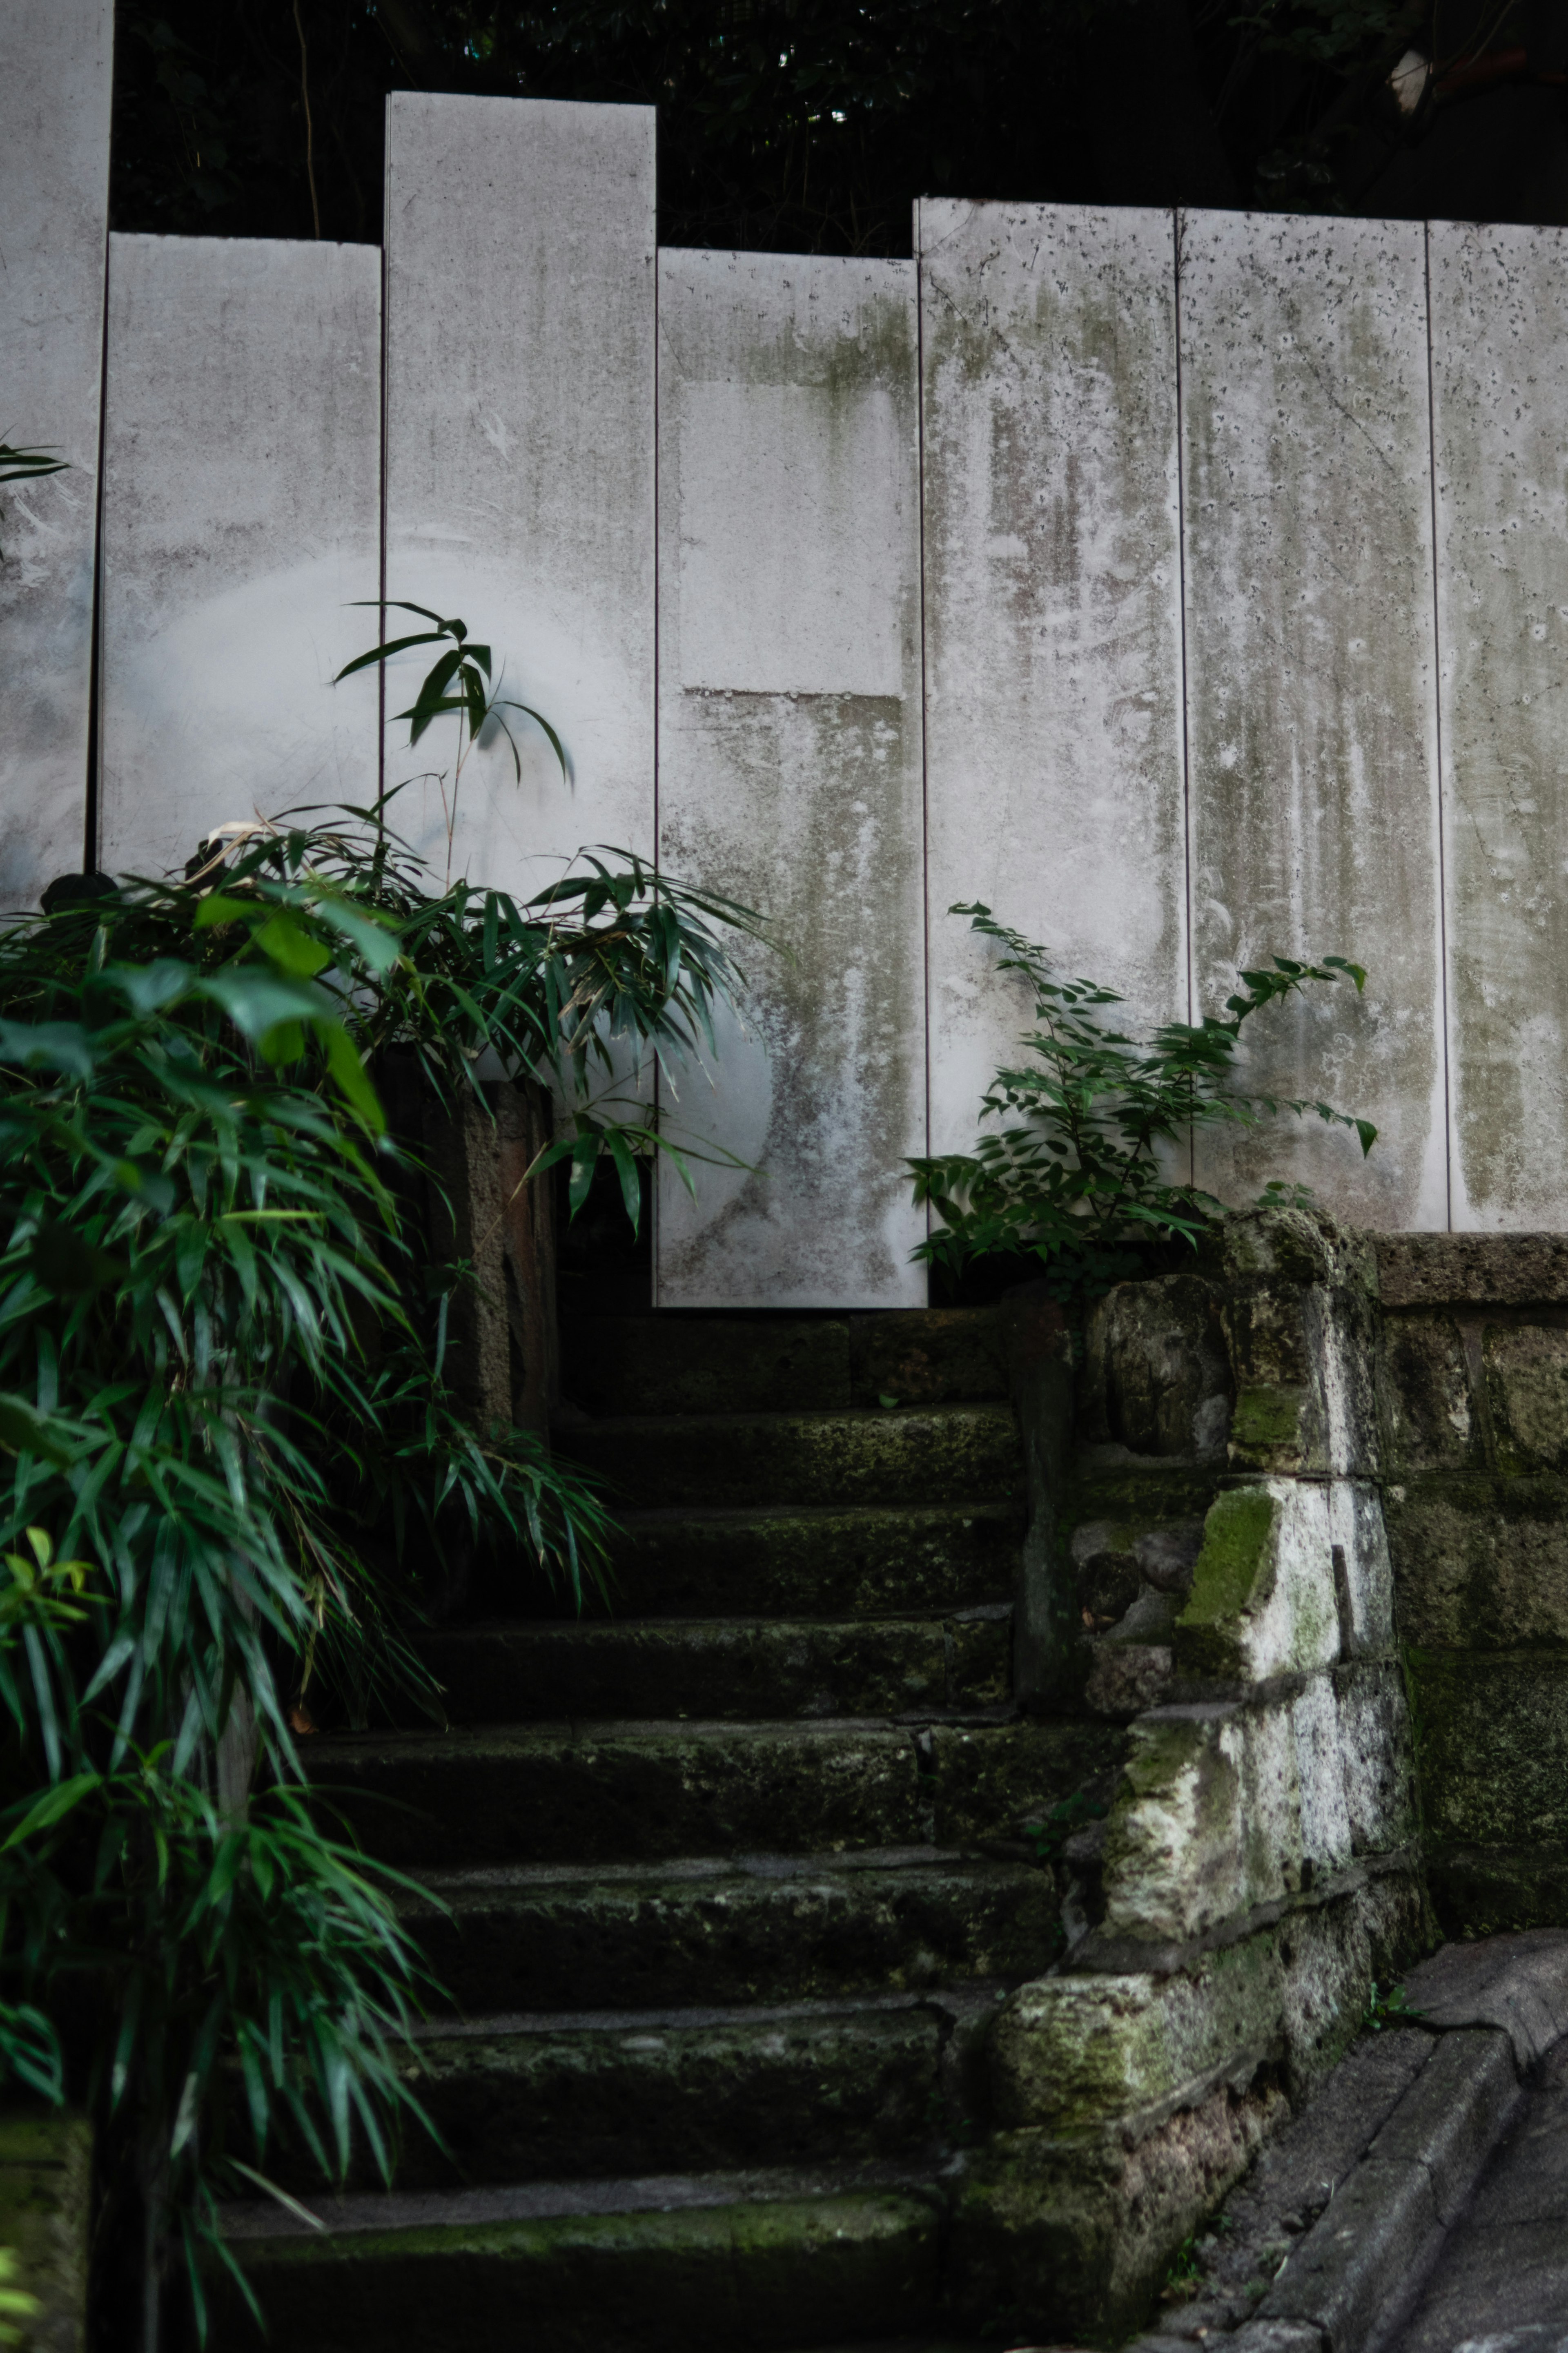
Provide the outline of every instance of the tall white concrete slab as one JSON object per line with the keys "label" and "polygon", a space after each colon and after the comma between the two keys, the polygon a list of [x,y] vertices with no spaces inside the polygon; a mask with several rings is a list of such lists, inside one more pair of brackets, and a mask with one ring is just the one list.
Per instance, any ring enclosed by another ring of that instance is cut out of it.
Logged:
{"label": "tall white concrete slab", "polygon": [[915,276],[908,262],[669,251],[661,257],[659,311],[659,834],[663,867],[763,909],[788,955],[750,955],[752,992],[743,1035],[728,1025],[715,1068],[661,1090],[661,1116],[671,1134],[721,1143],[750,1166],[741,1171],[700,1167],[696,1205],[666,1166],[658,1194],[658,1299],[663,1306],[886,1306],[924,1303],[925,1271],[909,1260],[922,1232],[902,1162],[924,1148],[919,428]]}
{"label": "tall white concrete slab", "polygon": [[51,445],[70,470],[0,490],[0,640],[5,646],[5,686],[0,700],[0,911],[30,906],[54,875],[81,869],[85,834],[112,51],[112,0],[7,0],[0,86],[0,438],[20,448]]}
{"label": "tall white concrete slab", "polygon": [[948,906],[974,900],[1048,948],[1058,969],[1118,987],[1135,1018],[1173,1018],[1186,1012],[1186,935],[1173,221],[1165,211],[943,202],[922,201],[917,218],[922,311],[931,1149],[968,1148],[984,1087],[1031,1021],[1032,1005]]}
{"label": "tall white concrete slab", "polygon": [[[462,618],[504,665],[505,692],[542,711],[565,741],[572,774],[565,781],[542,733],[513,713],[524,768],[521,786],[502,739],[482,746],[464,772],[453,871],[519,892],[540,888],[581,845],[611,844],[648,855],[654,838],[655,179],[653,109],[399,93],[387,105],[386,592]],[[387,781],[453,765],[452,731],[445,722],[410,755],[405,727],[387,730]],[[433,785],[405,792],[401,823],[442,870],[447,858],[439,796]],[[411,656],[390,681],[388,711],[404,708],[425,665]]]}
{"label": "tall white concrete slab", "polygon": [[1563,755],[1568,681],[1568,385],[1562,358],[1568,333],[1568,236],[1562,229],[1432,224],[1429,234],[1440,675],[1446,819],[1454,1227],[1487,1229],[1560,1228],[1568,1223],[1568,765]]}
{"label": "tall white concrete slab", "polygon": [[182,868],[203,833],[220,824],[309,804],[366,803],[376,789],[379,722],[374,678],[330,683],[345,660],[375,640],[378,614],[351,607],[379,593],[380,259],[371,247],[117,235],[110,242],[101,629],[100,858],[109,871],[154,873]]}
{"label": "tall white concrete slab", "polygon": [[1326,1205],[1353,1222],[1393,1229],[1447,1223],[1434,621],[1423,230],[1418,224],[1192,212],[1182,222],[1181,311],[1194,972],[1197,1010],[1221,1012],[1238,967],[1281,955],[1347,955],[1369,970],[1364,999],[1341,985],[1283,1018],[1277,1008],[1258,1018],[1247,1073],[1260,1092],[1325,1099],[1377,1123],[1381,1140],[1364,1165],[1353,1138],[1312,1123],[1200,1142],[1198,1176],[1224,1198],[1247,1202],[1275,1175],[1310,1184]]}

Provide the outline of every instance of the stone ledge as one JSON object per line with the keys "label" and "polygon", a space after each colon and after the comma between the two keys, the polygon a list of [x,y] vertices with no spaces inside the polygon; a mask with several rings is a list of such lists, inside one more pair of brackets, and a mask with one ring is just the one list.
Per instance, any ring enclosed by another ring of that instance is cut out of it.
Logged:
{"label": "stone ledge", "polygon": [[1407,2092],[1368,2152],[1289,2257],[1259,2312],[1258,2324],[1289,2324],[1322,2334],[1337,2353],[1355,2353],[1389,2335],[1413,2304],[1440,2250],[1447,2222],[1458,2210],[1513,2114],[1519,2088],[1507,2040],[1495,2030],[1455,2035],[1455,2057],[1440,2050]]}
{"label": "stone ledge", "polygon": [[1162,1977],[1190,1971],[1204,1957],[1230,1947],[1294,1915],[1320,1910],[1360,1891],[1373,1880],[1402,1873],[1418,1881],[1422,1858],[1412,1845],[1358,1858],[1309,1889],[1278,1898],[1233,1915],[1186,1942],[1105,1936],[1092,1929],[1061,1964],[1062,1976],[1140,1973]]}
{"label": "stone ledge", "polygon": [[1568,1235],[1550,1233],[1486,1234],[1421,1233],[1373,1235],[1384,1309],[1457,1304],[1507,1305],[1568,1303]]}

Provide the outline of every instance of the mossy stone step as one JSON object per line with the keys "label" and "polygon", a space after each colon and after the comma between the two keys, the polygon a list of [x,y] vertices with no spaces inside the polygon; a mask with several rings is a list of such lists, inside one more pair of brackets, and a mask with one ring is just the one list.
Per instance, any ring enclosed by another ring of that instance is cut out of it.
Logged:
{"label": "mossy stone step", "polygon": [[758,1723],[621,1723],[458,1728],[444,1732],[344,1736],[310,1742],[310,1777],[357,1828],[367,1849],[403,1868],[588,1861],[629,1861],[763,1852],[794,1853],[931,1843],[948,1846],[1015,1836],[1023,1819],[1064,1799],[1121,1758],[1125,1736],[1100,1723],[926,1716]]}
{"label": "mossy stone step", "polygon": [[612,1499],[633,1508],[744,1507],[761,1504],[877,1505],[1007,1500],[1023,1494],[1023,1462],[1016,1415],[1006,1404],[978,1404],[913,1410],[618,1419],[576,1424],[557,1433],[558,1451],[581,1461],[612,1483]]}
{"label": "mossy stone step", "polygon": [[1012,1598],[1018,1571],[1025,1514],[1020,1500],[902,1507],[654,1511],[622,1514],[624,1535],[613,1546],[616,1609],[639,1616],[749,1615],[798,1619],[872,1618],[951,1611]]}
{"label": "mossy stone step", "polygon": [[733,1720],[889,1714],[921,1707],[996,1707],[1009,1698],[1011,1606],[1004,1601],[943,1619],[814,1623],[755,1618],[495,1624],[439,1629],[420,1645],[453,1724],[501,1723],[574,1716]]}
{"label": "mossy stone step", "polygon": [[564,1396],[579,1409],[599,1416],[733,1414],[876,1407],[889,1393],[906,1406],[1005,1398],[1008,1392],[998,1315],[994,1309],[956,1309],[817,1316],[707,1314],[683,1312],[603,1317],[566,1317],[562,1325],[562,1384]]}
{"label": "mossy stone step", "polygon": [[979,1979],[1018,1983],[1047,1968],[1060,1948],[1056,1879],[1048,1869],[927,1848],[837,1857],[755,1856],[741,1862],[697,1859],[671,1864],[430,1873],[430,1899],[407,1898],[399,1905],[458,2014],[472,2017],[577,2008],[635,2010],[692,2003],[745,2004],[932,1989]]}
{"label": "mossy stone step", "polygon": [[[525,2339],[533,2353],[725,2353],[742,2345],[763,2348],[932,2327],[940,2287],[944,2210],[935,2184],[896,2172],[881,2181],[845,2168],[838,2175],[759,2174],[344,2199],[325,2210],[321,2233],[270,2207],[229,2210],[225,2234],[263,2306],[273,2340],[298,2353],[366,2353],[366,2348],[419,2347],[419,2353],[500,2353]],[[237,2341],[232,2317],[219,2342]]]}
{"label": "mossy stone step", "polygon": [[[450,2153],[419,2132],[407,2136],[396,2169],[398,2189],[669,2171],[702,2172],[767,2164],[936,2158],[963,2133],[976,2045],[1001,1997],[999,1988],[980,1986],[935,1996],[864,1997],[848,2002],[502,2017],[424,2028],[405,2071]],[[273,2158],[270,2172],[306,2197],[320,2186],[307,2161],[285,2172]],[[380,2186],[367,2151],[355,2187]]]}

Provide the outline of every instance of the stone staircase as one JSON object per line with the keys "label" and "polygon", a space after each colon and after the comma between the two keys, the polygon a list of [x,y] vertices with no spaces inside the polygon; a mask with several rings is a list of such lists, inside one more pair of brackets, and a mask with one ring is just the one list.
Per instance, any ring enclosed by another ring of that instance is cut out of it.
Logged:
{"label": "stone staircase", "polygon": [[[1022,1523],[1022,1455],[989,1312],[848,1317],[631,1316],[580,1320],[564,1334],[563,1448],[614,1482],[627,1531],[615,1613],[564,1618],[549,1599],[439,1630],[428,1647],[451,1718],[447,1730],[337,1736],[312,1744],[311,1768],[353,1811],[367,1844],[429,1887],[407,1912],[452,2002],[422,2033],[420,2093],[450,2152],[411,2137],[390,2195],[365,2179],[308,2227],[271,2202],[229,2210],[228,2234],[280,2342],[297,2353],[484,2352],[526,2340],[532,2353],[841,2346],[916,2337],[994,2318],[967,2308],[948,2217],[965,2152],[986,2134],[984,2031],[1003,1993],[1047,1967],[1062,1943],[1049,1817],[1073,1793],[1108,1785],[1121,1736],[1106,1723],[1033,1721],[1013,1706],[1008,1642]],[[249,2320],[230,2314],[221,2341],[255,2342]]]}

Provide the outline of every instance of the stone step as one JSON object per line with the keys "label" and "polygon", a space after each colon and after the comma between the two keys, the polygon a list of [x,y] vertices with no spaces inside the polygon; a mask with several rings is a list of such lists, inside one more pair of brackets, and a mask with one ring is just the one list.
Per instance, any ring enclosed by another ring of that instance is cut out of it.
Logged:
{"label": "stone step", "polygon": [[887,1394],[907,1406],[1005,1398],[1008,1393],[998,1317],[993,1308],[851,1314],[847,1316],[731,1315],[663,1312],[634,1316],[567,1317],[562,1326],[562,1387],[572,1406],[595,1416],[689,1415],[841,1410],[877,1407]]}
{"label": "stone step", "polygon": [[[500,2016],[425,2027],[406,2073],[446,2147],[416,2129],[407,2134],[395,2175],[398,2189],[668,2171],[704,2172],[765,2164],[931,2158],[946,2154],[973,2111],[977,2046],[1001,1997],[997,1986],[962,1987],[940,1994],[867,1997],[830,2003]],[[269,2159],[270,2173],[303,2196],[312,2194],[320,2178]],[[378,2187],[368,2152],[352,2187]]]}
{"label": "stone step", "polygon": [[946,1618],[821,1623],[753,1618],[489,1624],[439,1629],[420,1645],[452,1724],[506,1723],[574,1716],[729,1720],[882,1715],[920,1707],[997,1707],[1009,1698],[1011,1606],[1004,1601]]}
{"label": "stone step", "polygon": [[943,1613],[1012,1598],[1018,1571],[1024,1511],[1020,1501],[900,1507],[756,1511],[658,1511],[622,1514],[625,1534],[615,1547],[617,1608],[639,1615],[700,1616],[742,1614],[796,1619],[867,1618]]}
{"label": "stone step", "polygon": [[731,1723],[617,1723],[460,1727],[443,1732],[346,1735],[312,1739],[306,1753],[311,1780],[355,1828],[369,1851],[403,1868],[715,1856],[755,1851],[800,1853],[932,1843],[948,1846],[1017,1836],[1020,1821],[1050,1807],[1120,1761],[1125,1740],[1120,1727],[1091,1720],[1047,1721],[979,1715]]}
{"label": "stone step", "polygon": [[472,2018],[578,2008],[639,2011],[669,2005],[773,2003],[926,1990],[986,1978],[1018,1983],[1045,1970],[1060,1948],[1056,1881],[1050,1869],[929,1848],[804,1858],[763,1853],[739,1860],[689,1859],[664,1865],[522,1867],[427,1874],[428,1894],[405,1898],[399,1907],[457,2014]]}
{"label": "stone step", "polygon": [[[227,2209],[224,2235],[264,2308],[272,2340],[297,2353],[366,2353],[366,2348],[417,2347],[422,2353],[715,2353],[886,2337],[889,2329],[931,2331],[940,2293],[944,2205],[934,2179],[897,2168],[844,2168],[629,2180],[351,2196],[314,2210],[328,2227],[318,2232],[273,2203]],[[237,2344],[244,2324],[232,2289],[217,2341]]]}
{"label": "stone step", "polygon": [[915,1504],[1022,1498],[1023,1463],[1016,1415],[1006,1404],[978,1404],[913,1410],[615,1419],[573,1425],[557,1433],[557,1451],[587,1465],[609,1484],[612,1508],[752,1507],[758,1504],[830,1505]]}

